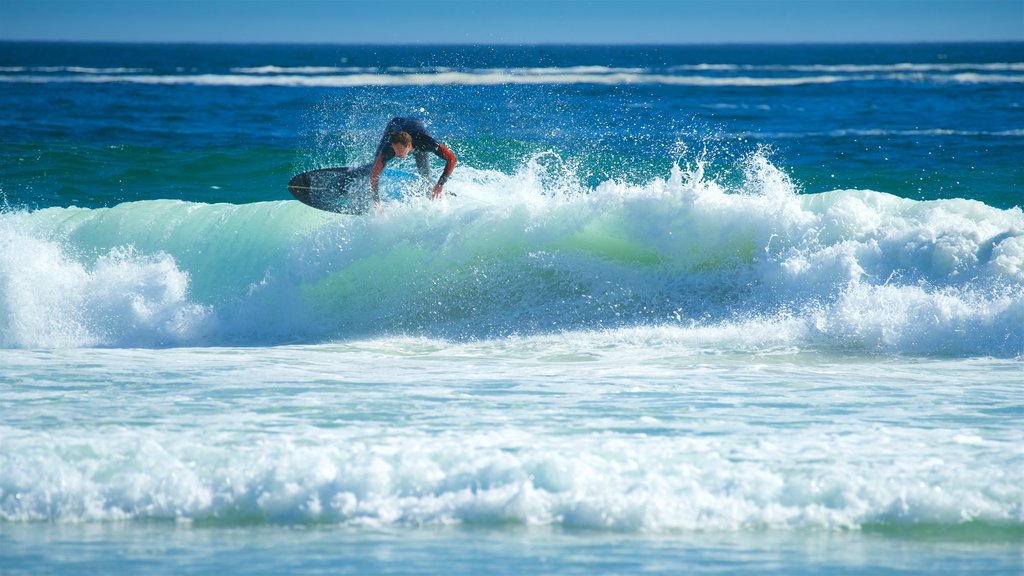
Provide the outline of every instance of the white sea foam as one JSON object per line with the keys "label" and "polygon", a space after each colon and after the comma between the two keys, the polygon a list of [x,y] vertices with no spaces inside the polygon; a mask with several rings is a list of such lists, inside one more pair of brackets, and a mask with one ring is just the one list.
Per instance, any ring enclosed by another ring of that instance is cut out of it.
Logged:
{"label": "white sea foam", "polygon": [[[1,70],[0,82],[17,83],[49,83],[58,82],[167,84],[310,87],[339,87],[416,85],[517,85],[578,84],[615,85],[641,84],[691,86],[793,86],[850,82],[888,81],[974,84],[981,83],[1012,84],[1022,82],[1024,65],[959,65],[947,67],[908,64],[893,66],[822,66],[792,67],[709,65],[671,67],[666,69],[594,66],[459,69],[448,67],[390,67],[383,70],[373,67],[283,66],[234,67],[229,74],[213,72],[201,74],[153,74],[144,69],[104,69],[60,67],[40,68],[9,67]],[[702,72],[731,72],[727,74],[702,74]]]}
{"label": "white sea foam", "polygon": [[[866,75],[898,75],[912,73],[936,76],[964,73],[1024,72],[1024,63],[1016,62],[996,63],[946,63],[847,64],[777,65],[725,64],[709,63],[674,65],[666,67],[622,67],[598,65],[585,65],[553,67],[495,68],[463,69],[467,73],[506,73],[522,75],[603,74],[654,74],[686,72],[779,73],[792,73]],[[286,66],[268,64],[259,66],[234,66],[230,71],[243,74],[304,74],[317,75],[337,73],[355,73],[382,72],[399,74],[418,73],[444,73],[458,70],[447,66],[391,66],[384,69],[364,66]],[[0,72],[25,72],[55,74],[65,73],[84,74],[124,74],[153,72],[150,68],[134,67],[43,66],[0,66]]]}
{"label": "white sea foam", "polygon": [[[729,136],[735,138],[784,139],[812,137],[846,138],[851,137],[888,137],[892,136],[903,137],[963,136],[969,137],[990,136],[1005,138],[1020,137],[1024,136],[1024,129],[1015,129],[991,131],[966,130],[942,128],[923,129],[860,128],[823,131],[780,132],[750,132],[746,131],[729,133]],[[729,105],[713,105],[712,107],[720,106],[724,107]]]}
{"label": "white sea foam", "polygon": [[953,83],[970,84],[992,83],[1001,84],[1005,84],[1024,83],[1024,75],[990,74],[966,73],[958,73],[947,77],[929,78],[929,80],[936,81],[944,81]]}
{"label": "white sea foam", "polygon": [[4,347],[70,347],[133,343],[144,346],[178,344],[194,341],[207,313],[207,307],[189,303],[186,296],[190,279],[165,252],[148,255],[138,254],[129,244],[113,248],[107,253],[83,262],[73,259],[60,243],[38,238],[19,232],[8,221],[0,224],[0,344]]}
{"label": "white sea foam", "polygon": [[864,78],[836,76],[790,77],[737,77],[683,76],[625,73],[600,74],[511,71],[500,71],[379,74],[314,75],[281,74],[277,75],[255,74],[134,75],[114,76],[104,75],[78,76],[0,75],[0,82],[31,83],[53,83],[57,82],[100,83],[122,82],[164,85],[329,87],[392,86],[433,86],[454,85],[477,86],[499,85],[588,84],[618,85],[633,84],[651,84],[701,86],[789,86],[830,83],[859,80]]}
{"label": "white sea foam", "polygon": [[52,73],[67,73],[89,75],[128,74],[151,73],[152,69],[147,68],[129,67],[96,67],[74,66],[44,66],[42,67],[0,67],[0,71],[5,72],[25,72]]}
{"label": "white sea foam", "polygon": [[229,69],[231,72],[241,74],[304,74],[315,75],[345,73],[375,73],[380,70],[375,67],[347,67],[325,66],[283,66],[265,65],[267,66],[247,67],[237,67]]}
{"label": "white sea foam", "polygon": [[[48,521],[65,522],[154,519],[215,522],[338,523],[360,526],[485,525],[546,525],[632,532],[661,532],[678,530],[857,529],[869,524],[953,526],[967,522],[1017,526],[1024,524],[1020,463],[1024,457],[1018,439],[969,436],[958,430],[880,427],[861,431],[774,427],[759,440],[702,419],[702,434],[657,432],[667,425],[657,418],[635,419],[635,433],[560,434],[531,428],[528,423],[426,434],[404,427],[375,424],[340,427],[291,426],[286,434],[273,434],[243,412],[219,417],[200,411],[189,418],[204,425],[166,430],[113,425],[64,434],[0,427],[5,442],[0,454],[0,522]],[[562,419],[564,407],[546,406],[550,413]],[[454,403],[443,408],[443,417],[451,418]],[[466,418],[476,428],[484,414]]]}
{"label": "white sea foam", "polygon": [[1014,62],[1002,63],[950,63],[946,64],[932,63],[862,64],[840,64],[836,65],[824,64],[802,65],[760,65],[714,64],[678,65],[668,67],[669,71],[698,71],[709,70],[731,72],[737,71],[780,72],[842,73],[860,74],[869,73],[938,72],[942,73],[972,71],[979,72],[1024,71],[1024,63]]}
{"label": "white sea foam", "polygon": [[291,201],[235,206],[149,200],[94,210],[56,208],[0,215],[0,339],[6,347],[106,345],[195,345],[366,337],[378,333],[407,332],[462,339],[565,330],[667,325],[711,326],[739,321],[796,322],[799,330],[784,330],[791,346],[918,354],[1020,356],[1024,351],[1024,217],[1020,209],[1000,210],[969,200],[913,201],[878,192],[850,190],[798,195],[787,175],[758,153],[743,161],[744,181],[726,186],[706,177],[701,163],[640,185],[609,180],[592,189],[581,186],[572,167],[550,152],[533,157],[514,175],[462,166],[448,187],[459,196],[437,204],[418,197],[390,205],[381,213],[356,218],[317,212]]}

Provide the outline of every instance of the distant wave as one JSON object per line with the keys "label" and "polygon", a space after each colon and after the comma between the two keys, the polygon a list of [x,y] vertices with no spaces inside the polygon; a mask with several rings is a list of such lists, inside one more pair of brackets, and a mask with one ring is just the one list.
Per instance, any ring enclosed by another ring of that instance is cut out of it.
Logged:
{"label": "distant wave", "polygon": [[305,74],[309,75],[332,74],[357,73],[377,73],[381,69],[374,67],[341,67],[319,66],[283,66],[265,65],[267,66],[249,67],[237,67],[229,69],[231,72],[239,74]]}
{"label": "distant wave", "polygon": [[[443,73],[455,71],[454,68],[429,66],[417,67],[327,67],[305,66],[280,66],[268,65],[256,67],[241,67],[231,68],[230,72],[245,74],[326,74],[349,73]],[[642,74],[650,71],[644,68],[615,68],[603,66],[575,66],[571,67],[539,67],[510,69],[506,68],[491,68],[467,71],[485,73],[504,72],[526,74],[599,74],[623,72]]]}
{"label": "distant wave", "polygon": [[650,84],[700,86],[788,86],[831,83],[866,79],[837,76],[793,77],[739,77],[683,76],[619,73],[600,74],[543,72],[539,73],[515,70],[500,71],[381,74],[308,75],[226,74],[168,75],[104,75],[76,76],[10,75],[0,76],[0,82],[19,83],[130,83],[164,85],[322,87],[480,85],[579,84],[617,85]]}
{"label": "distant wave", "polygon": [[[962,63],[940,64],[932,63],[773,65],[721,64],[706,63],[670,65],[665,67],[619,67],[599,65],[585,65],[558,67],[497,68],[461,69],[468,73],[505,71],[532,74],[610,74],[614,73],[657,74],[684,72],[808,73],[817,74],[858,74],[951,73],[974,72],[988,73],[999,72],[1024,72],[1024,62],[1004,62],[1000,63]],[[446,66],[425,66],[413,67],[391,66],[382,68],[373,66],[285,66],[269,64],[259,66],[231,67],[229,72],[244,74],[309,74],[364,73],[439,73],[461,70]],[[54,73],[97,74],[150,73],[155,69],[136,67],[40,66],[0,66],[0,73]]]}
{"label": "distant wave", "polygon": [[74,66],[61,66],[57,67],[0,67],[0,72],[7,73],[21,72],[42,73],[63,73],[86,74],[125,74],[150,73],[154,70],[147,68],[135,68],[113,67],[102,68]]}
{"label": "distant wave", "polygon": [[924,78],[826,75],[821,76],[773,77],[740,76],[736,77],[698,76],[680,76],[649,74],[580,74],[532,73],[513,71],[472,73],[456,72],[421,74],[276,75],[218,74],[178,75],[100,75],[78,76],[0,75],[0,82],[13,83],[129,83],[165,85],[319,87],[402,86],[430,86],[463,85],[468,86],[550,84],[639,85],[665,85],[721,87],[728,86],[749,87],[792,86],[885,80],[918,82],[925,81],[968,84],[989,83],[997,84],[1024,83],[1024,76],[999,76],[968,74],[945,77]]}
{"label": "distant wave", "polygon": [[844,129],[840,130],[804,132],[739,132],[729,133],[730,137],[785,139],[795,138],[816,137],[844,138],[849,137],[886,137],[890,136],[907,137],[924,137],[953,136],[976,137],[992,137],[1005,138],[1024,137],[1024,129],[1015,129],[990,132],[969,130],[939,129],[911,130],[885,129]]}
{"label": "distant wave", "polygon": [[339,87],[410,85],[591,84],[602,85],[650,84],[654,85],[763,87],[826,84],[845,82],[908,82],[977,84],[981,83],[1004,84],[1024,83],[1024,63],[997,63],[993,64],[937,64],[762,66],[721,64],[678,65],[661,68],[590,66],[457,69],[449,67],[394,67],[276,66],[234,67],[225,72],[186,73],[182,70],[166,74],[138,68],[26,67],[0,67],[0,82],[17,83],[83,82],[101,83],[124,82],[147,84],[182,84],[238,86]]}
{"label": "distant wave", "polygon": [[828,65],[824,64],[804,65],[750,65],[728,64],[702,64],[669,66],[669,71],[748,71],[781,72],[844,73],[884,73],[921,72],[944,72],[975,71],[993,72],[1004,71],[1024,71],[1024,63],[959,63],[945,64],[923,63],[900,63],[896,64],[846,64]]}

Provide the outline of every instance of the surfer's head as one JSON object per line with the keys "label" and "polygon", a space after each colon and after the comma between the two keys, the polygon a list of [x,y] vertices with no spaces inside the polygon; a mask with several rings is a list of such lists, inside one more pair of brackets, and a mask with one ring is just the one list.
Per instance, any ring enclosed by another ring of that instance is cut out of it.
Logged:
{"label": "surfer's head", "polygon": [[397,158],[403,158],[412,150],[412,139],[410,134],[405,131],[400,131],[393,134],[390,140],[391,145]]}

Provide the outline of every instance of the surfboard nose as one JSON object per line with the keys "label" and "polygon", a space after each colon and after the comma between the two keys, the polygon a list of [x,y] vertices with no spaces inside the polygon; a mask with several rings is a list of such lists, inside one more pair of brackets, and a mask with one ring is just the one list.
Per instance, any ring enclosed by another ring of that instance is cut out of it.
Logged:
{"label": "surfboard nose", "polygon": [[302,173],[292,177],[288,183],[289,192],[298,200],[306,204],[310,204],[310,187],[311,189],[308,173]]}

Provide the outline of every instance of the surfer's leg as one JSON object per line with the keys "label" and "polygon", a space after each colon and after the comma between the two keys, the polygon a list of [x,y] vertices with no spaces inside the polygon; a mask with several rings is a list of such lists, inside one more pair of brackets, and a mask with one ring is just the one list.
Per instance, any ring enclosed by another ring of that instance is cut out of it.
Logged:
{"label": "surfer's leg", "polygon": [[402,118],[398,117],[395,117],[388,123],[384,131],[385,136],[389,137],[393,134],[398,132],[400,127],[402,123]]}
{"label": "surfer's leg", "polygon": [[429,161],[428,152],[414,151],[414,156],[419,174],[425,179],[429,180],[431,171]]}

